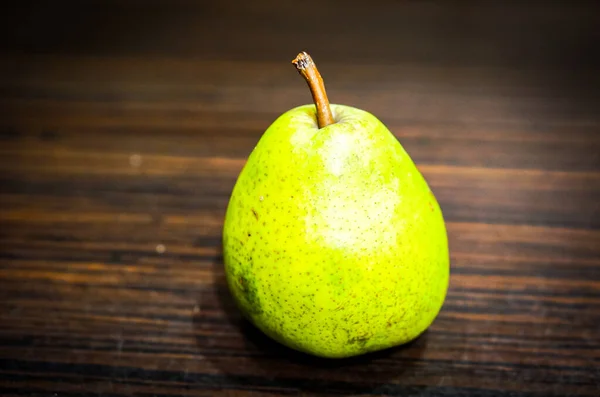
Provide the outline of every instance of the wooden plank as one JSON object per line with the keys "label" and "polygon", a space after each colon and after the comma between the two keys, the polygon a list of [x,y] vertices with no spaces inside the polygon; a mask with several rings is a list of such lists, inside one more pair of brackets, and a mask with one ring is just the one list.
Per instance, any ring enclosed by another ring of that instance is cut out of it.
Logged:
{"label": "wooden plank", "polygon": [[[0,13],[0,395],[221,396],[310,395],[528,396],[597,396],[600,379],[600,61],[596,51],[600,13],[594,2],[474,4],[376,0],[368,4],[307,1],[218,2],[113,0],[108,2],[68,3],[18,2]],[[379,117],[406,148],[436,194],[447,222],[452,276],[443,309],[431,327],[416,341],[394,349],[345,360],[324,360],[300,354],[275,343],[245,321],[233,303],[225,281],[221,243],[223,219],[234,181],[262,133],[282,112],[311,100],[307,89],[288,61],[304,48],[315,56],[333,101],[366,109]]]}

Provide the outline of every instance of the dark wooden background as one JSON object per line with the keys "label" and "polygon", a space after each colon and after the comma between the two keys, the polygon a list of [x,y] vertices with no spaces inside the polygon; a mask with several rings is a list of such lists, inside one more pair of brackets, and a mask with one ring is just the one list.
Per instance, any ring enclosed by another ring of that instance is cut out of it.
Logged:
{"label": "dark wooden background", "polygon": [[[17,396],[111,396],[258,395],[551,396],[600,396],[600,8],[597,2],[477,2],[339,1],[126,1],[11,2],[0,13],[0,394]],[[309,92],[289,61],[301,50],[310,51],[322,71],[332,101],[370,110],[389,126],[417,163],[439,199],[447,221],[452,261],[451,283],[446,304],[433,326],[413,344],[342,362],[315,359],[282,348],[242,321],[231,302],[223,279],[220,234],[228,198],[238,172],[263,131],[282,111],[310,101]]]}

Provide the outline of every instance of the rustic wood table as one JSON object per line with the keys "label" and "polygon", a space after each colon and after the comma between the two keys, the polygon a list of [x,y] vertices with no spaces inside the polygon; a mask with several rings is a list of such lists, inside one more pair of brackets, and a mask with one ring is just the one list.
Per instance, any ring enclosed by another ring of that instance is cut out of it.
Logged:
{"label": "rustic wood table", "polygon": [[[122,0],[106,2],[19,2],[0,13],[0,395],[29,396],[161,396],[358,395],[447,396],[599,396],[600,392],[600,64],[598,57],[600,8],[592,2],[506,2],[505,6],[450,2],[334,2],[302,1],[215,2]],[[289,61],[304,48],[313,55],[325,79],[331,101],[367,109],[385,122],[412,156],[439,199],[447,221],[451,254],[451,280],[447,300],[435,324],[412,344],[349,360],[319,360],[280,347],[242,320],[231,301],[224,281],[220,236],[229,194],[246,158],[265,129],[281,112],[311,101],[307,88]]]}

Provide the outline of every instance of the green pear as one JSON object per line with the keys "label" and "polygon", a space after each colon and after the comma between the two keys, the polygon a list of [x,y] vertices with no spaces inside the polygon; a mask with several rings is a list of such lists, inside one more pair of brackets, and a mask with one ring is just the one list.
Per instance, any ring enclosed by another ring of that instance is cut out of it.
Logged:
{"label": "green pear", "polygon": [[223,251],[226,277],[231,294],[244,316],[269,337],[291,348],[317,356],[332,358],[350,357],[403,344],[415,339],[430,326],[440,311],[446,296],[449,280],[449,250],[443,215],[436,199],[424,178],[400,143],[381,121],[368,112],[348,106],[329,104],[321,78],[310,56],[302,52],[293,62],[309,84],[315,104],[300,106],[285,112],[267,129],[250,155],[235,184],[226,213],[223,234]]}

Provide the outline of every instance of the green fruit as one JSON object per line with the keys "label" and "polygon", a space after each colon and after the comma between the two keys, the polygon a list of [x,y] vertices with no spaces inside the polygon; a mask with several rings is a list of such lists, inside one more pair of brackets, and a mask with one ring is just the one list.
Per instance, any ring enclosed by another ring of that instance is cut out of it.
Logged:
{"label": "green fruit", "polygon": [[333,358],[349,357],[406,343],[416,338],[428,328],[440,311],[447,292],[449,277],[449,257],[446,231],[440,207],[423,177],[398,141],[380,121],[368,112],[342,105],[330,105],[334,123],[319,129],[315,105],[304,105],[284,113],[266,131],[250,155],[233,189],[226,215],[223,233],[223,245],[226,276],[231,293],[242,313],[268,336],[291,348],[318,356]]}

